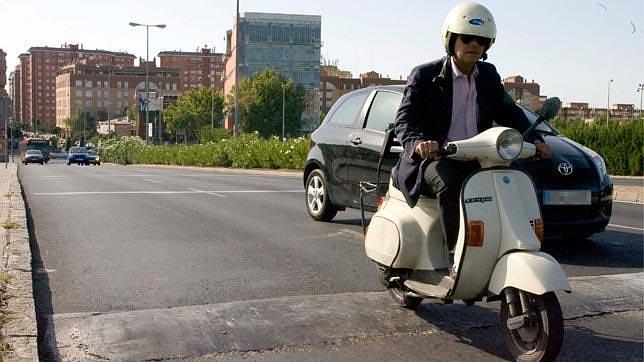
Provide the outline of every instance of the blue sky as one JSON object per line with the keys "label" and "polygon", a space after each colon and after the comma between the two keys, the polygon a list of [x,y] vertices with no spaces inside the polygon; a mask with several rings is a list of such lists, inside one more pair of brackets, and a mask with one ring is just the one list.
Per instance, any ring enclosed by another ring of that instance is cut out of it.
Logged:
{"label": "blue sky", "polygon": [[[586,101],[595,106],[605,107],[607,102],[608,80],[615,79],[611,86],[611,103],[631,103],[639,107],[640,95],[636,90],[639,83],[644,83],[644,0],[609,0],[591,1],[533,0],[513,1],[490,0],[481,2],[494,13],[498,29],[497,41],[489,53],[489,61],[496,65],[502,77],[518,74],[541,84],[542,94],[560,97],[564,102]],[[145,58],[145,29],[128,27],[129,22],[168,24],[166,29],[150,29],[150,57],[164,50],[195,51],[197,47],[214,46],[218,52],[223,52],[225,31],[231,27],[235,11],[235,0],[160,0],[152,1],[36,0],[0,0],[0,47],[7,53],[8,73],[16,66],[18,55],[33,46],[59,46],[64,43],[82,43],[85,49],[122,50]],[[373,70],[393,78],[406,77],[414,66],[442,56],[444,52],[439,35],[445,15],[458,1],[402,0],[343,1],[331,0],[313,2],[298,0],[240,0],[240,12],[267,12],[322,15],[322,54],[329,59],[337,60],[340,68],[351,71],[355,75]]]}

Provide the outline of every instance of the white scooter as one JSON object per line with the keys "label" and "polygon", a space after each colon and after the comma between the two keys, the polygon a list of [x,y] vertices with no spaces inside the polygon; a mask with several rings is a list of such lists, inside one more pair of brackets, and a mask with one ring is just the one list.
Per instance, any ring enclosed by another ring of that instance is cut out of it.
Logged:
{"label": "white scooter", "polygon": [[[528,174],[508,167],[513,160],[535,156],[536,149],[533,144],[525,142],[519,132],[511,128],[495,127],[469,139],[450,143],[440,152],[445,157],[456,157],[478,160],[482,168],[469,176],[462,186],[460,197],[460,228],[452,264],[449,251],[443,237],[437,200],[422,196],[414,208],[409,207],[402,193],[391,184],[377,212],[373,215],[365,237],[366,255],[378,264],[379,278],[399,305],[415,309],[424,298],[435,298],[450,304],[453,300],[461,300],[470,305],[485,298],[489,301],[501,300],[500,323],[506,342],[513,357],[518,360],[552,360],[557,356],[563,341],[563,320],[560,306],[554,291],[571,291],[567,277],[558,262],[548,254],[540,251],[543,234],[543,223],[534,183]],[[554,117],[560,106],[559,100],[555,98],[546,101],[539,120],[523,135],[530,133],[542,120]]]}

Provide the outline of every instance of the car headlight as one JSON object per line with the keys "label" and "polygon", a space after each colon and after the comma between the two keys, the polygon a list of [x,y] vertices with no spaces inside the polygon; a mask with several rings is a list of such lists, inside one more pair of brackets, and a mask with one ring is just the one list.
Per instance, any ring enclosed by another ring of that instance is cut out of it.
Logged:
{"label": "car headlight", "polygon": [[499,136],[497,140],[497,151],[500,157],[504,160],[513,160],[517,158],[521,153],[523,146],[523,141],[522,136],[517,130],[509,129],[502,132]]}
{"label": "car headlight", "polygon": [[582,148],[588,155],[592,160],[600,177],[604,177],[608,174],[605,162],[603,158],[597,153],[591,149],[584,146],[582,146]]}

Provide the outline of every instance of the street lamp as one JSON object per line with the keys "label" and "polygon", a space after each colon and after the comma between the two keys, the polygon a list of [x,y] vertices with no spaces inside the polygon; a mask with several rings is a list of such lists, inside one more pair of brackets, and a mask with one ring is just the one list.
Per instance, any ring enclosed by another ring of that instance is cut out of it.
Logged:
{"label": "street lamp", "polygon": [[285,139],[285,85],[286,84],[282,83],[282,141],[286,140]]}
{"label": "street lamp", "polygon": [[611,83],[615,80],[611,79],[608,82],[608,97],[607,101],[606,120],[606,124],[608,128],[609,116],[610,98],[610,89]]}
{"label": "street lamp", "polygon": [[130,22],[129,25],[135,27],[141,26],[146,28],[146,62],[145,69],[146,73],[145,86],[146,97],[145,102],[145,136],[145,140],[146,146],[148,143],[148,131],[147,131],[149,120],[149,72],[148,68],[149,56],[149,27],[156,27],[162,29],[167,26],[164,24],[143,24],[132,22]]}
{"label": "street lamp", "polygon": [[643,97],[642,96],[644,93],[644,83],[641,83],[638,85],[637,92],[641,93],[640,94],[640,107],[639,116],[641,119],[642,115],[642,101]]}

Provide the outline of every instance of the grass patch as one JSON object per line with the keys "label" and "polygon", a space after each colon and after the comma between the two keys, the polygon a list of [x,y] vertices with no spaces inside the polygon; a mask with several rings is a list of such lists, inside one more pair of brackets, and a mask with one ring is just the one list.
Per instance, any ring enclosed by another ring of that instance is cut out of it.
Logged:
{"label": "grass patch", "polygon": [[21,225],[17,223],[10,220],[6,220],[5,222],[1,224],[3,228],[8,229],[13,229],[20,228],[21,226]]}
{"label": "grass patch", "polygon": [[7,283],[12,279],[12,276],[8,273],[4,272],[6,273],[0,273],[0,283],[6,284]]}

